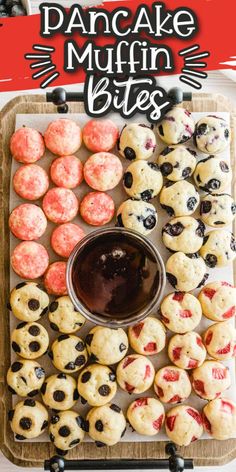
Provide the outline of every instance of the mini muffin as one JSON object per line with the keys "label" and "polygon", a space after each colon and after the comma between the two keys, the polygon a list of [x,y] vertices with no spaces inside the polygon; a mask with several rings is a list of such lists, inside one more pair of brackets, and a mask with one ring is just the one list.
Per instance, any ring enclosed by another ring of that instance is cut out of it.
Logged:
{"label": "mini muffin", "polygon": [[14,433],[17,440],[31,439],[36,438],[41,435],[45,431],[48,426],[48,413],[45,407],[39,402],[32,399],[27,399],[18,403],[17,403],[14,409],[9,411],[9,415],[8,413],[11,428]]}
{"label": "mini muffin", "polygon": [[231,185],[232,175],[232,171],[229,163],[214,156],[210,156],[205,159],[200,161],[197,165],[194,172],[194,179],[197,186],[198,187],[206,192],[221,194],[225,190]]}
{"label": "mini muffin", "polygon": [[200,439],[203,433],[203,424],[201,414],[195,409],[190,406],[186,405],[181,405],[175,407],[168,411],[166,415],[166,433],[169,439],[179,446],[188,446],[190,443]]}
{"label": "mini muffin", "polygon": [[196,125],[194,137],[196,145],[201,152],[209,154],[217,154],[223,152],[227,148],[230,143],[231,135],[230,128],[226,120],[221,117],[210,115],[199,120]]}
{"label": "mini muffin", "polygon": [[115,404],[110,403],[99,407],[95,407],[90,410],[87,416],[85,424],[85,428],[91,438],[94,440],[97,447],[108,446],[112,446],[118,443],[125,433],[126,429],[126,420],[124,415],[120,407]]}
{"label": "mini muffin", "polygon": [[162,237],[164,245],[171,251],[180,251],[187,254],[192,253],[196,253],[201,247],[203,243],[204,234],[205,230],[205,226],[203,222],[190,216],[185,216],[172,219],[163,227],[162,232]]}
{"label": "mini muffin", "polygon": [[49,315],[50,327],[55,331],[59,331],[65,334],[71,334],[81,329],[85,322],[85,318],[75,308],[68,296],[63,296],[58,298],[50,304],[49,309]]}
{"label": "mini muffin", "polygon": [[157,224],[158,218],[157,212],[154,206],[150,203],[144,201],[140,201],[129,199],[121,204],[117,211],[117,221],[116,226],[120,227],[124,227],[128,229],[134,230],[142,234],[146,235],[152,232],[155,228]]}
{"label": "mini muffin", "polygon": [[35,359],[45,354],[48,348],[49,342],[49,337],[47,332],[45,328],[41,324],[37,323],[32,323],[22,322],[12,331],[11,338],[11,344],[12,348],[17,354],[26,359]]}
{"label": "mini muffin", "polygon": [[231,224],[235,217],[236,213],[236,205],[231,195],[225,194],[209,194],[202,199],[200,207],[200,213],[201,217],[205,224],[217,228],[226,226]]}
{"label": "mini muffin", "polygon": [[42,205],[44,212],[49,220],[56,224],[60,224],[69,222],[74,219],[78,212],[79,205],[76,197],[72,190],[60,187],[56,187],[49,190],[44,197]]}
{"label": "mini muffin", "polygon": [[80,370],[86,364],[88,357],[86,348],[84,343],[81,338],[74,335],[62,334],[54,341],[51,347],[51,351],[49,352],[49,356],[51,357],[53,364],[59,371],[67,373],[76,372]]}
{"label": "mini muffin", "polygon": [[224,321],[231,318],[235,316],[236,312],[236,288],[227,282],[223,281],[216,281],[205,285],[203,289],[199,292],[198,298],[201,304],[203,313],[208,319],[215,321]]}
{"label": "mini muffin", "polygon": [[91,364],[84,369],[79,375],[78,382],[78,392],[82,399],[83,403],[87,401],[90,406],[100,406],[105,404],[111,401],[115,395],[117,391],[116,375],[115,374],[110,367],[97,364]]}
{"label": "mini muffin", "polygon": [[131,163],[126,170],[123,178],[123,182],[124,188],[129,197],[133,198],[137,200],[141,200],[148,201],[158,195],[163,185],[163,178],[158,166],[158,165],[152,162],[148,162],[143,160],[138,160]]}
{"label": "mini muffin", "polygon": [[87,184],[93,189],[99,191],[105,191],[110,190],[116,187],[119,183],[122,177],[123,173],[123,167],[120,160],[116,155],[106,152],[100,152],[90,156],[86,161],[84,165],[84,178]]}
{"label": "mini muffin", "polygon": [[11,393],[16,394],[22,397],[32,397],[38,394],[40,390],[45,379],[45,371],[37,361],[19,359],[14,361],[8,370],[7,375],[7,381],[8,387]]}
{"label": "mini muffin", "polygon": [[85,340],[89,356],[91,361],[96,362],[100,364],[107,365],[112,365],[118,363],[126,354],[128,350],[128,338],[125,332],[122,328],[114,329],[100,326],[96,326],[91,329]]}
{"label": "mini muffin", "polygon": [[229,371],[227,367],[220,363],[212,360],[209,360],[204,362],[201,366],[193,370],[192,375],[192,385],[195,392],[198,396],[206,400],[212,400],[218,397],[229,388],[231,384],[231,380]]}
{"label": "mini muffin", "polygon": [[206,431],[213,438],[219,440],[225,440],[230,439],[235,437],[236,433],[236,404],[228,398],[218,398],[220,399],[215,399],[209,402],[203,409],[202,418],[203,416],[203,424]]}
{"label": "mini muffin", "polygon": [[202,365],[206,357],[206,350],[203,343],[200,335],[193,331],[183,334],[177,334],[173,336],[170,340],[168,348],[168,354],[171,361],[178,367],[185,369],[194,369]]}
{"label": "mini muffin", "polygon": [[169,145],[176,144],[180,144],[185,142],[190,139],[193,135],[194,131],[194,121],[190,112],[183,108],[178,107],[174,107],[164,115],[163,119],[157,126],[157,132],[162,141]]}
{"label": "mini muffin", "polygon": [[36,205],[27,203],[17,206],[11,213],[9,219],[9,227],[14,236],[19,239],[27,241],[37,240],[45,233],[47,226],[47,220],[41,208]]}
{"label": "mini muffin", "polygon": [[43,401],[45,405],[52,409],[56,410],[61,411],[67,410],[73,407],[78,399],[78,393],[75,379],[71,376],[64,373],[52,375],[46,379],[41,388],[41,392]]}
{"label": "mini muffin", "polygon": [[43,155],[45,151],[45,147],[43,138],[41,134],[36,130],[29,127],[24,127],[17,129],[12,136],[10,142],[10,149],[11,153],[15,160],[22,163],[27,164],[33,163],[39,160]]}
{"label": "mini muffin", "polygon": [[16,171],[13,177],[13,187],[15,191],[21,198],[32,201],[40,199],[47,191],[49,186],[49,179],[47,174],[45,170],[41,167],[37,165],[33,164],[28,164],[19,167]]}
{"label": "mini muffin", "polygon": [[127,413],[127,418],[130,424],[134,430],[138,433],[142,435],[149,436],[153,436],[158,434],[164,422],[165,417],[165,413],[164,408],[160,401],[154,398],[146,397],[142,397],[144,398],[139,398],[131,403],[128,408]]}
{"label": "mini muffin", "polygon": [[66,276],[66,262],[61,261],[57,261],[49,265],[48,269],[44,275],[44,284],[48,294],[59,296],[67,295]]}
{"label": "mini muffin", "polygon": [[64,223],[64,224],[57,226],[53,231],[51,235],[51,245],[53,250],[61,257],[68,258],[74,248],[78,243],[85,235],[84,231],[77,224],[69,223]]}
{"label": "mini muffin", "polygon": [[204,260],[207,266],[211,268],[218,267],[226,266],[235,259],[236,255],[236,242],[233,234],[229,231],[222,229],[214,230],[207,233],[204,238],[203,244],[200,250],[200,254]]}
{"label": "mini muffin", "polygon": [[154,389],[156,394],[160,399],[164,403],[168,403],[172,404],[184,402],[191,394],[191,383],[188,375],[185,370],[175,366],[171,366],[164,367],[157,371],[154,381]]}
{"label": "mini muffin", "polygon": [[199,287],[204,284],[209,275],[206,272],[206,266],[203,258],[198,256],[198,254],[185,254],[182,252],[176,252],[167,260],[166,265],[166,273],[168,281],[176,290],[181,291],[187,292]]}
{"label": "mini muffin", "polygon": [[215,359],[222,361],[230,359],[236,355],[236,331],[230,322],[225,321],[225,322],[216,323],[211,325],[205,332],[203,336],[204,343],[206,347],[208,354]]}
{"label": "mini muffin", "polygon": [[48,311],[49,301],[49,297],[45,291],[43,286],[33,282],[21,282],[11,291],[10,298],[10,304],[9,308],[13,311],[12,312],[19,320],[33,322],[38,320]]}
{"label": "mini muffin", "polygon": [[114,216],[115,210],[115,204],[111,196],[103,192],[90,192],[84,196],[80,204],[80,214],[84,221],[88,224],[94,226],[101,226],[106,224],[110,222]]}
{"label": "mini muffin", "polygon": [[112,120],[108,119],[90,119],[86,124],[83,129],[83,141],[85,145],[90,151],[95,152],[107,152],[111,150],[115,145],[118,139],[119,135],[119,131],[117,126]]}
{"label": "mini muffin", "polygon": [[75,121],[68,119],[61,118],[53,121],[48,126],[45,132],[44,136],[46,147],[54,154],[61,156],[65,156],[72,155],[80,149],[82,142],[82,134],[80,128]]}
{"label": "mini muffin", "polygon": [[80,160],[76,156],[70,155],[71,156],[63,156],[58,158],[53,161],[50,170],[50,175],[51,179],[56,186],[65,188],[69,189],[73,189],[80,185],[83,179],[83,166]]}
{"label": "mini muffin", "polygon": [[11,264],[12,268],[21,278],[30,280],[39,278],[44,274],[49,264],[49,256],[47,251],[44,246],[34,241],[23,241],[15,247],[12,253],[11,260]]}
{"label": "mini muffin", "polygon": [[177,146],[169,146],[164,149],[161,153],[158,158],[158,163],[161,172],[164,177],[171,181],[179,181],[187,178],[191,176],[195,170],[196,164],[196,159],[197,153],[193,150],[184,146],[181,145]]}
{"label": "mini muffin", "polygon": [[137,324],[129,327],[128,333],[129,339],[130,344],[133,350],[139,354],[148,355],[152,355],[157,354],[163,350],[165,346],[166,342],[166,332],[165,328],[161,322],[156,318],[150,316],[144,319],[144,320]]}
{"label": "mini muffin", "polygon": [[179,292],[175,292],[167,295],[163,300],[161,306],[161,319],[162,321],[168,329],[176,333],[183,334],[190,331],[194,330],[196,326],[200,323],[202,316],[202,310],[201,305],[197,298],[190,293]]}
{"label": "mini muffin", "polygon": [[143,124],[135,123],[131,123],[124,126],[121,132],[118,142],[118,150],[120,155],[131,161],[137,159],[146,160],[152,156],[156,148],[156,138],[154,133],[152,129],[148,126]]}
{"label": "mini muffin", "polygon": [[84,437],[83,424],[83,419],[76,411],[70,410],[59,412],[51,416],[49,427],[49,436],[51,441],[54,445],[58,454],[65,455],[67,451],[73,448],[83,441]]}
{"label": "mini muffin", "polygon": [[160,194],[160,203],[162,208],[167,212],[169,216],[177,216],[175,217],[184,216],[189,216],[194,213],[198,206],[200,201],[200,197],[199,194],[195,188],[194,185],[187,181],[178,181],[180,182],[170,183],[170,182],[164,186]]}
{"label": "mini muffin", "polygon": [[131,354],[123,359],[118,365],[116,373],[117,377],[117,381],[120,387],[124,390],[130,394],[133,393],[142,393],[146,391],[150,388],[153,383],[155,372],[154,367],[151,361],[146,357],[141,355],[135,354]]}

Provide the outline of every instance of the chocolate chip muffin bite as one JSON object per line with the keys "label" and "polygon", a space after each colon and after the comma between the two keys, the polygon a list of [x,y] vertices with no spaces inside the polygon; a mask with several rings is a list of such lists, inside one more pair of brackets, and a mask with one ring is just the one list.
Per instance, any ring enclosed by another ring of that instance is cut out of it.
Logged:
{"label": "chocolate chip muffin bite", "polygon": [[236,242],[233,234],[229,231],[222,229],[211,231],[205,235],[204,239],[203,244],[200,250],[200,254],[204,260],[207,266],[211,268],[218,267],[222,267],[227,265],[235,259],[236,255]]}
{"label": "chocolate chip muffin bite", "polygon": [[82,339],[74,335],[62,334],[54,341],[51,347],[49,354],[55,367],[59,370],[63,372],[68,373],[76,372],[82,369],[86,363],[88,358],[87,350],[85,344]]}
{"label": "chocolate chip muffin bite", "polygon": [[143,160],[139,160],[134,162],[129,165],[124,174],[123,181],[124,188],[129,197],[139,200],[148,201],[158,195],[163,185],[163,178],[158,166],[158,165],[152,162],[148,162]]}
{"label": "chocolate chip muffin bite", "polygon": [[9,307],[16,318],[23,321],[29,322],[33,322],[39,320],[48,310],[49,302],[49,298],[43,286],[37,283],[33,282],[21,282],[11,291],[10,298],[10,303]]}
{"label": "chocolate chip muffin bite", "polygon": [[49,426],[49,436],[51,441],[54,445],[58,454],[65,455],[67,451],[73,448],[83,441],[85,433],[84,434],[83,426],[84,420],[76,411],[70,410],[59,412],[53,415],[51,418]]}
{"label": "chocolate chip muffin bite", "polygon": [[164,149],[159,156],[157,161],[161,172],[164,177],[171,181],[178,181],[183,180],[189,177],[193,174],[196,166],[197,160],[196,161],[197,154],[194,150],[181,145],[175,146],[169,146]]}
{"label": "chocolate chip muffin bite", "polygon": [[37,362],[32,360],[27,360],[19,359],[14,361],[11,366],[8,370],[7,375],[7,381],[8,387],[11,393],[16,394],[22,397],[32,397],[38,394],[40,390],[45,379],[45,371],[41,365]]}
{"label": "chocolate chip muffin bite", "polygon": [[200,201],[200,197],[199,194],[195,188],[194,185],[187,181],[179,181],[174,183],[168,182],[163,188],[160,194],[160,203],[162,208],[167,212],[169,216],[174,217],[185,216],[189,216],[194,213],[198,206]]}
{"label": "chocolate chip muffin bite", "polygon": [[202,199],[200,207],[200,214],[203,221],[206,224],[213,227],[220,228],[225,226],[231,224],[235,217],[236,213],[236,204],[233,199],[231,195],[227,194],[209,194]]}
{"label": "chocolate chip muffin bite", "polygon": [[85,322],[84,316],[78,312],[72,303],[68,296],[63,296],[58,298],[49,305],[49,314],[50,326],[54,331],[58,331],[64,334],[71,334],[81,329]]}
{"label": "chocolate chip muffin bite", "polygon": [[13,410],[10,410],[8,414],[11,428],[14,433],[17,440],[31,439],[36,438],[44,432],[48,426],[48,413],[45,407],[39,402],[35,400],[31,399],[27,399],[18,403]]}
{"label": "chocolate chip muffin bite", "polygon": [[197,187],[206,192],[220,194],[230,186],[232,178],[232,171],[229,163],[224,160],[211,155],[205,159],[199,161],[195,169],[194,174],[194,180]]}
{"label": "chocolate chip muffin bite", "polygon": [[194,121],[190,112],[183,108],[175,107],[168,111],[165,115],[162,121],[156,127],[158,135],[161,139],[161,140],[170,145],[183,143],[189,140],[193,136],[194,130]]}
{"label": "chocolate chip muffin bite", "polygon": [[172,219],[163,227],[162,232],[162,237],[164,245],[171,251],[180,251],[184,253],[194,253],[198,252],[201,247],[203,243],[204,234],[205,230],[205,226],[203,222],[190,216],[185,216]]}
{"label": "chocolate chip muffin bite", "polygon": [[151,233],[155,228],[157,224],[158,218],[157,212],[154,206],[150,203],[143,201],[128,199],[121,204],[117,211],[117,217],[116,226],[134,230],[142,234],[146,235]]}
{"label": "chocolate chip muffin bite", "polygon": [[96,362],[103,365],[112,365],[118,363],[126,354],[128,350],[128,338],[125,332],[122,328],[114,329],[109,328],[100,326],[95,326],[89,333],[86,337],[85,340],[89,356],[92,362]]}
{"label": "chocolate chip muffin bite", "polygon": [[204,284],[208,277],[206,270],[206,266],[204,260],[197,253],[193,254],[185,254],[182,252],[177,252],[170,256],[166,263],[166,274],[168,282],[178,291],[183,292],[188,292],[200,287]]}
{"label": "chocolate chip muffin bite", "polygon": [[210,115],[200,119],[197,123],[195,129],[194,137],[196,145],[200,151],[204,153],[217,154],[223,152],[228,146],[230,144],[231,134],[230,128],[226,120],[221,117]]}
{"label": "chocolate chip muffin bite", "polygon": [[46,379],[41,388],[41,392],[43,401],[45,405],[52,409],[60,411],[68,410],[74,406],[79,397],[77,389],[76,380],[71,376],[64,373],[52,375]]}
{"label": "chocolate chip muffin bite", "polygon": [[33,323],[22,322],[14,329],[11,335],[11,345],[13,350],[20,356],[26,359],[34,359],[38,358],[47,352],[48,347],[49,343],[49,337],[47,332],[45,328],[40,324],[35,322]]}
{"label": "chocolate chip muffin bite", "polygon": [[109,403],[99,407],[95,407],[90,410],[84,423],[85,429],[98,447],[106,446],[112,446],[118,443],[125,433],[126,429],[126,420],[124,415],[120,407],[115,404]]}
{"label": "chocolate chip muffin bite", "polygon": [[146,160],[152,156],[155,150],[156,146],[156,137],[152,129],[147,125],[135,123],[131,123],[124,126],[120,134],[117,146],[120,155],[126,158],[127,160],[132,161],[136,159]]}
{"label": "chocolate chip muffin bite", "polygon": [[78,390],[79,394],[83,400],[83,402],[86,401],[91,406],[101,406],[111,401],[115,395],[117,391],[116,375],[114,371],[109,367],[98,364],[91,364],[83,370],[80,374],[78,378]]}

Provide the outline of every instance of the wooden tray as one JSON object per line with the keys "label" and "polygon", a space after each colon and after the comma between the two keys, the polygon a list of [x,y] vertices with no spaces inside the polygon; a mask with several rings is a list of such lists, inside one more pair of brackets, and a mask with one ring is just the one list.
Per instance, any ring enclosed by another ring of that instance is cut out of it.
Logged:
{"label": "wooden tray", "polygon": [[[19,466],[30,467],[42,467],[45,460],[49,458],[55,454],[55,449],[51,443],[34,442],[30,443],[15,442],[6,413],[11,407],[11,397],[6,384],[6,375],[10,362],[10,340],[9,313],[6,306],[9,295],[9,231],[8,226],[11,159],[9,148],[9,141],[15,127],[15,115],[19,113],[57,113],[56,107],[50,103],[46,103],[44,95],[29,95],[17,97],[8,103],[3,109],[1,115],[0,140],[0,252],[1,256],[0,265],[0,279],[1,283],[0,296],[0,414],[2,425],[0,432],[0,447],[3,453],[10,461]],[[99,449],[92,443],[84,443],[73,449],[68,453],[67,458],[79,460],[90,459],[94,460],[99,459],[159,459],[165,457],[165,441],[122,443],[112,447]],[[225,441],[201,440],[186,447],[180,448],[180,454],[185,458],[194,458],[194,465],[222,465],[236,458],[236,439]],[[221,95],[199,94],[193,94],[193,101],[185,104],[188,109],[197,112],[209,112],[226,111],[231,112],[231,126],[233,134],[231,149],[231,156],[232,166],[235,173],[236,137],[236,111],[232,107],[228,99]],[[71,102],[69,106],[69,112],[74,113],[83,112],[83,104]],[[235,194],[235,184],[233,184],[233,194]]]}

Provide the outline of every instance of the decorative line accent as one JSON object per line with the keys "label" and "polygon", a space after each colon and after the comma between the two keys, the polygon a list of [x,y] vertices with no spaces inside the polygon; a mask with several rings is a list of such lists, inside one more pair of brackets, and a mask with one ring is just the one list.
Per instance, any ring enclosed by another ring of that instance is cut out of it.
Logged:
{"label": "decorative line accent", "polygon": [[55,48],[53,47],[46,46],[35,44],[37,45],[33,45],[33,49],[39,51],[51,52],[55,52]]}
{"label": "decorative line accent", "polygon": [[187,84],[196,89],[198,89],[198,90],[202,88],[202,87],[201,83],[198,82],[193,79],[189,78],[188,76],[182,75],[180,77],[180,81]]}
{"label": "decorative line accent", "polygon": [[50,71],[55,69],[57,67],[54,65],[51,66],[47,68],[44,68],[40,71],[32,75],[32,78],[35,79],[36,79],[42,76],[47,74]]}
{"label": "decorative line accent", "polygon": [[182,56],[183,56],[189,53],[190,52],[192,52],[199,49],[200,47],[200,46],[196,44],[196,45],[193,46],[189,48],[183,49],[180,51],[179,50],[179,55]]}
{"label": "decorative line accent", "polygon": [[[33,50],[38,51],[43,53],[28,53],[24,56],[26,60],[33,60],[32,64],[30,64],[30,68],[33,69],[42,68],[39,71],[32,74],[32,79],[35,80],[39,79],[41,77],[49,75],[40,84],[40,88],[45,88],[60,76],[60,73],[57,71],[53,73],[49,74],[52,71],[56,69],[56,65],[52,61],[52,53],[55,52],[55,48],[50,46],[38,44],[34,44],[32,47]],[[43,54],[46,52],[47,54]]]}
{"label": "decorative line accent", "polygon": [[60,77],[60,73],[58,72],[55,73],[51,75],[44,81],[40,84],[41,89],[42,88],[46,88],[49,84],[50,83],[55,80],[59,75]]}
{"label": "decorative line accent", "polygon": [[207,78],[208,76],[208,74],[204,72],[202,72],[196,71],[186,67],[181,70],[181,72],[186,73],[186,75],[195,76],[202,78]]}
{"label": "decorative line accent", "polygon": [[[179,51],[179,56],[184,56],[184,66],[181,71],[183,73],[180,77],[180,81],[198,90],[202,88],[202,86],[200,82],[192,78],[192,76],[197,77],[204,79],[208,76],[206,72],[200,72],[194,69],[199,69],[207,67],[207,62],[198,62],[198,59],[209,57],[210,53],[207,51],[200,52],[200,47],[197,43],[191,47],[183,49]],[[199,51],[199,54],[189,54],[195,51]]]}
{"label": "decorative line accent", "polygon": [[49,61],[42,61],[36,62],[30,65],[31,70],[32,69],[44,66],[51,64],[52,64],[51,60],[47,60]]}

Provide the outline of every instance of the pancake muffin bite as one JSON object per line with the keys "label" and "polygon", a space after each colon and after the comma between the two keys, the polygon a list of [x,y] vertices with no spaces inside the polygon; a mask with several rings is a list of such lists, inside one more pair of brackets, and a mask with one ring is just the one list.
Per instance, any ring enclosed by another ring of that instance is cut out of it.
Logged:
{"label": "pancake muffin bite", "polygon": [[236,312],[236,288],[227,282],[223,281],[216,281],[205,285],[203,289],[199,292],[198,298],[201,304],[203,313],[208,319],[215,321],[224,321],[235,316]]}
{"label": "pancake muffin bite", "polygon": [[228,368],[222,364],[213,360],[209,360],[204,362],[201,366],[193,370],[192,375],[192,385],[195,392],[198,396],[204,399],[208,400],[212,400],[220,396],[223,392],[229,388],[231,383],[230,374]]}
{"label": "pancake muffin bite", "polygon": [[175,217],[184,216],[188,216],[195,212],[199,204],[200,200],[199,194],[195,188],[194,185],[187,181],[178,181],[180,182],[170,183],[170,182],[164,186],[160,194],[160,203],[162,208],[167,212],[169,216],[177,216]]}
{"label": "pancake muffin bite", "polygon": [[163,180],[162,175],[159,169],[158,165],[152,162],[148,162],[143,160],[137,160],[129,165],[124,175],[123,180],[124,188],[127,194],[131,197],[137,200],[141,200],[148,201],[158,195],[163,185]]}
{"label": "pancake muffin bite", "polygon": [[196,166],[196,159],[197,153],[193,150],[184,146],[180,145],[176,146],[167,147],[162,151],[158,158],[158,163],[161,172],[164,177],[171,181],[177,181],[185,179],[192,175]]}
{"label": "pancake muffin bite", "polygon": [[52,153],[60,156],[64,156],[73,155],[80,148],[82,141],[82,135],[80,127],[72,120],[63,118],[55,120],[49,124],[45,132],[44,137],[46,146]]}
{"label": "pancake muffin bite", "polygon": [[206,266],[204,260],[196,254],[185,254],[182,252],[176,252],[167,260],[166,267],[166,274],[168,281],[176,290],[181,291],[187,292],[199,287],[204,284],[209,275],[206,272]]}
{"label": "pancake muffin bite", "polygon": [[56,449],[59,454],[63,455],[69,450],[76,446],[83,441],[84,437],[84,432],[82,428],[84,419],[75,411],[71,410],[66,411],[58,412],[51,417],[49,427],[49,436],[51,441],[54,445]]}
{"label": "pancake muffin bite", "polygon": [[53,342],[49,355],[51,358],[54,366],[59,370],[66,373],[75,372],[79,371],[86,363],[88,358],[86,348],[84,343],[81,338],[74,335],[62,334]]}
{"label": "pancake muffin bite", "polygon": [[59,296],[67,295],[66,276],[66,262],[61,261],[57,261],[49,265],[49,266],[44,276],[44,284],[48,294]]}
{"label": "pancake muffin bite", "polygon": [[76,309],[68,296],[63,296],[58,298],[50,304],[49,309],[49,315],[50,327],[55,331],[59,331],[65,334],[70,334],[75,332],[79,330],[83,326],[85,322],[85,318]]}
{"label": "pancake muffin bite", "polygon": [[78,380],[78,392],[82,399],[83,404],[85,400],[89,405],[94,406],[100,406],[105,404],[111,401],[115,395],[117,390],[116,376],[112,369],[107,366],[105,366],[98,364],[91,364],[84,369],[80,374]]}
{"label": "pancake muffin bite", "polygon": [[130,394],[133,393],[142,393],[146,391],[150,388],[153,383],[155,372],[154,367],[151,361],[146,357],[141,355],[135,354],[131,354],[123,359],[118,365],[116,373],[117,377],[117,381],[120,387],[124,390]]}
{"label": "pancake muffin bite", "polygon": [[11,366],[8,370],[7,375],[7,381],[8,387],[11,393],[16,394],[22,397],[32,397],[38,394],[39,390],[40,390],[45,379],[45,371],[37,361],[19,359],[14,361]]}
{"label": "pancake muffin bite", "polygon": [[222,227],[230,224],[234,220],[236,212],[236,205],[231,195],[227,194],[215,194],[211,193],[213,194],[209,194],[202,199],[200,207],[200,214],[203,221],[208,225],[214,227]]}
{"label": "pancake muffin bite", "polygon": [[168,348],[168,354],[171,361],[178,367],[185,369],[194,369],[202,365],[206,357],[206,350],[203,343],[200,335],[193,331],[183,334],[177,334],[173,336],[170,340]]}
{"label": "pancake muffin bite", "polygon": [[18,324],[16,328],[12,331],[11,338],[11,345],[13,350],[22,357],[26,359],[35,359],[45,354],[48,348],[49,342],[49,337],[47,332],[45,328],[41,324],[37,323],[31,323],[23,322]]}
{"label": "pancake muffin bite", "polygon": [[9,308],[11,309],[13,313],[19,320],[32,322],[36,321],[42,317],[48,310],[49,302],[49,298],[42,285],[32,282],[21,282],[11,291]]}
{"label": "pancake muffin bite", "polygon": [[128,350],[128,338],[125,332],[122,328],[113,329],[106,327],[100,326],[96,326],[91,329],[85,340],[89,356],[91,361],[106,365],[110,365],[118,363],[126,354]]}
{"label": "pancake muffin bite", "polygon": [[226,440],[235,437],[236,431],[236,404],[227,398],[221,398],[210,401],[203,409],[202,417],[203,419],[203,424],[206,431],[209,434],[215,439],[220,440]]}
{"label": "pancake muffin bite", "polygon": [[123,168],[119,158],[115,155],[107,152],[100,152],[90,156],[85,163],[84,168],[84,178],[86,182],[92,189],[100,191],[105,191],[110,190],[117,186],[121,179],[123,174]]}
{"label": "pancake muffin bite", "polygon": [[200,439],[203,433],[203,424],[201,414],[195,409],[190,406],[186,405],[180,405],[175,407],[168,411],[166,415],[166,433],[169,439],[179,446],[188,446],[190,443]]}
{"label": "pancake muffin bite", "polygon": [[233,234],[229,231],[222,229],[214,230],[209,232],[205,235],[203,244],[200,250],[200,254],[203,258],[207,266],[211,268],[218,267],[226,266],[235,259],[236,255],[236,242]]}
{"label": "pancake muffin bite", "polygon": [[231,136],[230,128],[227,122],[223,118],[209,115],[199,120],[196,125],[194,137],[197,146],[200,151],[204,153],[217,154],[223,152],[229,144]]}
{"label": "pancake muffin bite", "polygon": [[115,204],[111,196],[103,192],[90,192],[85,195],[80,204],[80,214],[85,222],[90,225],[97,226],[101,226],[110,222],[114,215],[115,211]]}
{"label": "pancake muffin bite", "polygon": [[152,129],[147,125],[135,123],[130,123],[132,124],[125,125],[121,132],[118,142],[118,150],[120,155],[131,161],[137,159],[146,160],[152,156],[156,148],[156,138],[154,133]]}
{"label": "pancake muffin bite", "polygon": [[60,256],[65,258],[69,257],[72,251],[77,244],[85,235],[84,231],[77,224],[69,223],[65,223],[58,226],[53,230],[51,237],[51,245],[54,251]]}
{"label": "pancake muffin bite", "polygon": [[236,355],[236,331],[230,322],[224,321],[225,322],[216,323],[210,326],[205,332],[203,336],[204,343],[206,347],[208,354],[215,359],[220,360],[220,361],[230,359]]}
{"label": "pancake muffin bite", "polygon": [[183,143],[191,138],[194,132],[194,121],[191,114],[188,110],[179,107],[175,107],[167,112],[164,117],[162,121],[157,126],[157,132],[162,141],[168,144],[179,144]]}
{"label": "pancake muffin bite", "polygon": [[121,409],[118,405],[111,403],[98,407],[95,407],[90,410],[87,416],[84,426],[90,437],[94,440],[97,447],[110,446],[117,444],[124,435],[126,430],[126,420],[124,415]]}
{"label": "pancake muffin bite", "polygon": [[72,155],[68,156],[63,156],[58,158],[53,161],[50,170],[50,175],[51,179],[56,186],[65,188],[69,189],[73,189],[80,185],[83,179],[83,166],[80,160],[75,156]]}
{"label": "pancake muffin bite", "polygon": [[31,241],[39,238],[45,233],[47,226],[47,220],[41,208],[36,205],[27,203],[17,206],[11,213],[9,219],[9,227],[11,231],[16,238],[21,239],[27,241]]}
{"label": "pancake muffin bite", "polygon": [[231,185],[232,175],[232,171],[229,163],[214,156],[210,156],[205,159],[200,161],[197,165],[194,172],[194,179],[197,186],[198,187],[206,192],[214,193],[219,194],[225,190]]}
{"label": "pancake muffin bite", "polygon": [[41,392],[43,401],[45,405],[52,409],[56,410],[61,411],[67,410],[73,407],[78,399],[78,393],[76,385],[76,380],[71,376],[64,373],[52,375],[46,379],[41,388]]}
{"label": "pancake muffin bite", "polygon": [[172,219],[163,227],[162,232],[162,237],[164,245],[171,251],[180,251],[186,253],[196,253],[201,247],[203,243],[204,234],[205,230],[205,226],[203,222],[190,216],[185,216]]}
{"label": "pancake muffin bite", "polygon": [[191,383],[188,376],[187,372],[183,369],[179,368],[175,366],[167,366],[157,371],[154,381],[154,389],[156,394],[160,399],[164,403],[168,403],[172,404],[184,402],[191,394]]}
{"label": "pancake muffin bite", "polygon": [[22,127],[15,131],[11,138],[10,143],[10,149],[11,153],[15,160],[22,163],[27,164],[33,163],[39,160],[43,155],[45,151],[45,147],[43,138],[41,134],[37,130],[27,127]]}
{"label": "pancake muffin bite", "polygon": [[33,164],[27,164],[19,167],[15,173],[12,181],[14,190],[21,198],[32,201],[40,199],[47,191],[49,186],[49,179],[47,174],[45,170],[41,167],[37,165]]}
{"label": "pancake muffin bite", "polygon": [[27,399],[18,403],[13,410],[10,410],[8,414],[11,428],[14,433],[17,440],[31,439],[36,438],[44,432],[48,426],[48,413],[45,407],[39,402],[32,399]]}
{"label": "pancake muffin bite", "polygon": [[90,151],[95,152],[107,152],[111,150],[115,145],[118,139],[119,135],[119,131],[117,126],[112,120],[108,119],[100,119],[98,120],[94,119],[90,119],[86,124],[83,129],[83,141],[85,145]]}
{"label": "pancake muffin bite", "polygon": [[129,327],[128,333],[129,337],[129,341],[132,348],[135,351],[139,354],[148,355],[152,355],[156,354],[160,352],[164,349],[166,342],[166,332],[165,328],[161,322],[156,318],[149,316],[139,323],[133,326]]}
{"label": "pancake muffin bite", "polygon": [[74,219],[78,212],[79,205],[76,197],[72,190],[60,187],[56,187],[49,190],[44,197],[42,206],[45,213],[48,219],[54,223],[59,224],[66,223]]}
{"label": "pancake muffin bite", "polygon": [[202,316],[202,310],[201,305],[199,301],[195,296],[190,293],[179,292],[175,292],[167,295],[163,300],[161,306],[161,319],[162,321],[168,329],[176,333],[183,334],[190,331],[194,330],[196,326],[200,323]]}
{"label": "pancake muffin bite", "polygon": [[127,418],[130,424],[134,430],[138,433],[142,435],[149,436],[153,436],[157,434],[160,430],[164,422],[165,414],[164,408],[160,401],[154,398],[146,397],[142,398],[139,398],[131,403],[127,411]]}
{"label": "pancake muffin bite", "polygon": [[140,233],[145,235],[151,233],[155,229],[158,220],[158,216],[155,207],[150,203],[144,201],[140,201],[129,199],[121,204],[117,211],[117,221],[116,226],[134,230]]}
{"label": "pancake muffin bite", "polygon": [[15,247],[12,253],[11,260],[11,264],[13,269],[21,278],[28,279],[32,280],[40,277],[44,274],[49,264],[49,256],[47,251],[44,246],[40,244],[33,241],[23,241]]}

